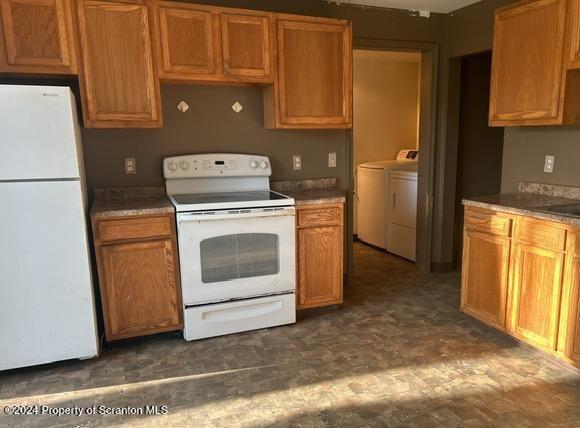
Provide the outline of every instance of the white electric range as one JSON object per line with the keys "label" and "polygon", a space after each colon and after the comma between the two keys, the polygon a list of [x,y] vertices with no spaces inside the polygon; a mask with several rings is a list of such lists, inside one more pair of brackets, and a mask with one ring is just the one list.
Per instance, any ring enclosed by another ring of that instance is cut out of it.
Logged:
{"label": "white electric range", "polygon": [[270,190],[269,181],[271,170],[269,159],[263,156],[240,154],[202,154],[172,157],[164,159],[163,167],[167,194],[176,208],[182,295],[184,307],[184,336],[186,341],[291,323],[295,323],[295,211],[293,199]]}

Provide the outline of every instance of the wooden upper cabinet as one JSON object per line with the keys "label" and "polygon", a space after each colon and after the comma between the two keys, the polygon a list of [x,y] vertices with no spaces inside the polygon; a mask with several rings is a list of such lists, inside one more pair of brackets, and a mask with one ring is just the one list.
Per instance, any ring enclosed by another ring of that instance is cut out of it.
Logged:
{"label": "wooden upper cabinet", "polygon": [[329,21],[320,19],[288,20],[280,18],[277,24],[278,48],[278,74],[275,87],[265,91],[266,102],[271,104],[265,107],[266,126],[274,128],[350,128],[352,124],[351,115],[352,70],[351,29],[349,23],[341,21]]}
{"label": "wooden upper cabinet", "polygon": [[0,0],[0,72],[13,72],[49,74],[76,74],[77,70],[76,57],[74,42],[71,4],[70,0]]}
{"label": "wooden upper cabinet", "polygon": [[564,80],[563,61],[567,0],[526,0],[500,9],[495,13],[495,22],[489,120],[491,126],[559,124],[563,122],[563,100],[561,94]]}
{"label": "wooden upper cabinet", "polygon": [[223,64],[224,75],[236,77],[242,80],[265,82],[272,81],[272,64],[271,21],[268,15],[247,15],[227,13],[220,14]]}
{"label": "wooden upper cabinet", "polygon": [[155,37],[159,54],[159,77],[166,80],[199,80],[204,79],[211,80],[221,73],[221,65],[219,52],[219,18],[210,8],[182,3],[166,2],[154,2],[152,7],[155,24]]}
{"label": "wooden upper cabinet", "polygon": [[154,66],[150,35],[149,20],[146,6],[138,3],[128,3],[94,0],[78,0],[78,18],[82,56],[82,69],[80,80],[83,97],[84,122],[86,127],[112,128],[117,127],[139,127],[143,128],[160,127],[162,123],[159,86],[157,75]]}
{"label": "wooden upper cabinet", "polygon": [[272,49],[272,25],[270,15],[266,13],[191,4],[162,1],[151,2],[154,21],[155,37],[159,54],[159,77],[166,81],[214,82],[231,83],[243,82],[267,83],[272,81],[273,72]]}

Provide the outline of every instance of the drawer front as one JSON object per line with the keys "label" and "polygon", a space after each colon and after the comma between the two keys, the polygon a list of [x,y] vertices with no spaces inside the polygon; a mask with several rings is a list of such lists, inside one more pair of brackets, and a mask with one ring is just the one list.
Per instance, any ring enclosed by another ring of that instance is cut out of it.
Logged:
{"label": "drawer front", "polygon": [[466,230],[473,231],[502,236],[511,236],[512,223],[512,219],[505,215],[500,214],[496,212],[488,210],[469,208],[465,214],[464,226]]}
{"label": "drawer front", "polygon": [[298,227],[312,226],[342,225],[342,206],[330,206],[328,207],[324,207],[302,208],[297,211]]}
{"label": "drawer front", "polygon": [[546,221],[523,217],[518,219],[516,234],[517,241],[529,244],[538,247],[552,249],[562,251],[565,249],[566,230],[562,226]]}
{"label": "drawer front", "polygon": [[128,219],[116,220],[110,220],[100,221],[97,226],[98,234],[98,239],[103,242],[108,241],[114,241],[154,237],[168,236],[172,234],[171,221],[169,217],[153,217],[149,218]]}

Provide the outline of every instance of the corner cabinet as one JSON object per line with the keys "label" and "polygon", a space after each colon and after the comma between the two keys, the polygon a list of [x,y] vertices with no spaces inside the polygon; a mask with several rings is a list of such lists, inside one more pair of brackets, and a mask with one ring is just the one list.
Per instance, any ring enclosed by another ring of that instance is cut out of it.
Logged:
{"label": "corner cabinet", "polygon": [[73,28],[72,9],[71,0],[0,0],[0,72],[61,75],[76,74],[77,70],[77,61]]}
{"label": "corner cabinet", "polygon": [[274,128],[352,128],[352,39],[350,22],[344,21],[279,16],[277,23],[278,74],[274,86],[265,89],[265,122],[267,127]]}
{"label": "corner cabinet", "polygon": [[344,228],[343,219],[344,203],[336,204],[306,205],[297,207],[297,309],[305,309],[339,304],[343,303],[343,276]]}
{"label": "corner cabinet", "polygon": [[461,310],[493,327],[505,332],[518,339],[580,367],[580,253],[576,238],[580,232],[573,227],[559,223],[466,206],[465,220],[461,301]]}
{"label": "corner cabinet", "polygon": [[172,215],[111,219],[93,219],[93,230],[105,327],[106,340],[110,341],[169,331],[179,330],[183,328],[181,296],[174,216]]}
{"label": "corner cabinet", "polygon": [[127,3],[95,0],[78,0],[78,23],[82,56],[82,65],[79,78],[81,86],[85,127],[102,128],[156,128],[162,125],[159,83],[154,65],[147,6],[138,2]]}

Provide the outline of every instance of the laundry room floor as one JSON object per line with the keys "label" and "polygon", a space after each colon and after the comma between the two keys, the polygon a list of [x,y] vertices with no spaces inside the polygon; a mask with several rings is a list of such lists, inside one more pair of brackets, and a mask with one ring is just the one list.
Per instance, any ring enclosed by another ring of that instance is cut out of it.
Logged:
{"label": "laundry room floor", "polygon": [[[99,359],[61,363],[0,374],[0,426],[39,427],[64,426],[109,426],[160,427],[181,426],[236,427],[336,426],[353,427],[452,427],[456,426],[557,427],[580,426],[580,374],[550,360],[459,312],[459,277],[458,273],[425,275],[416,273],[411,263],[356,243],[354,281],[345,291],[345,304],[337,310],[309,316],[292,325],[187,343],[175,334],[116,344],[104,350]],[[69,415],[5,415],[1,409],[16,405],[41,405],[51,409],[98,406],[96,412],[137,411],[147,405],[168,406],[166,415]]]}

